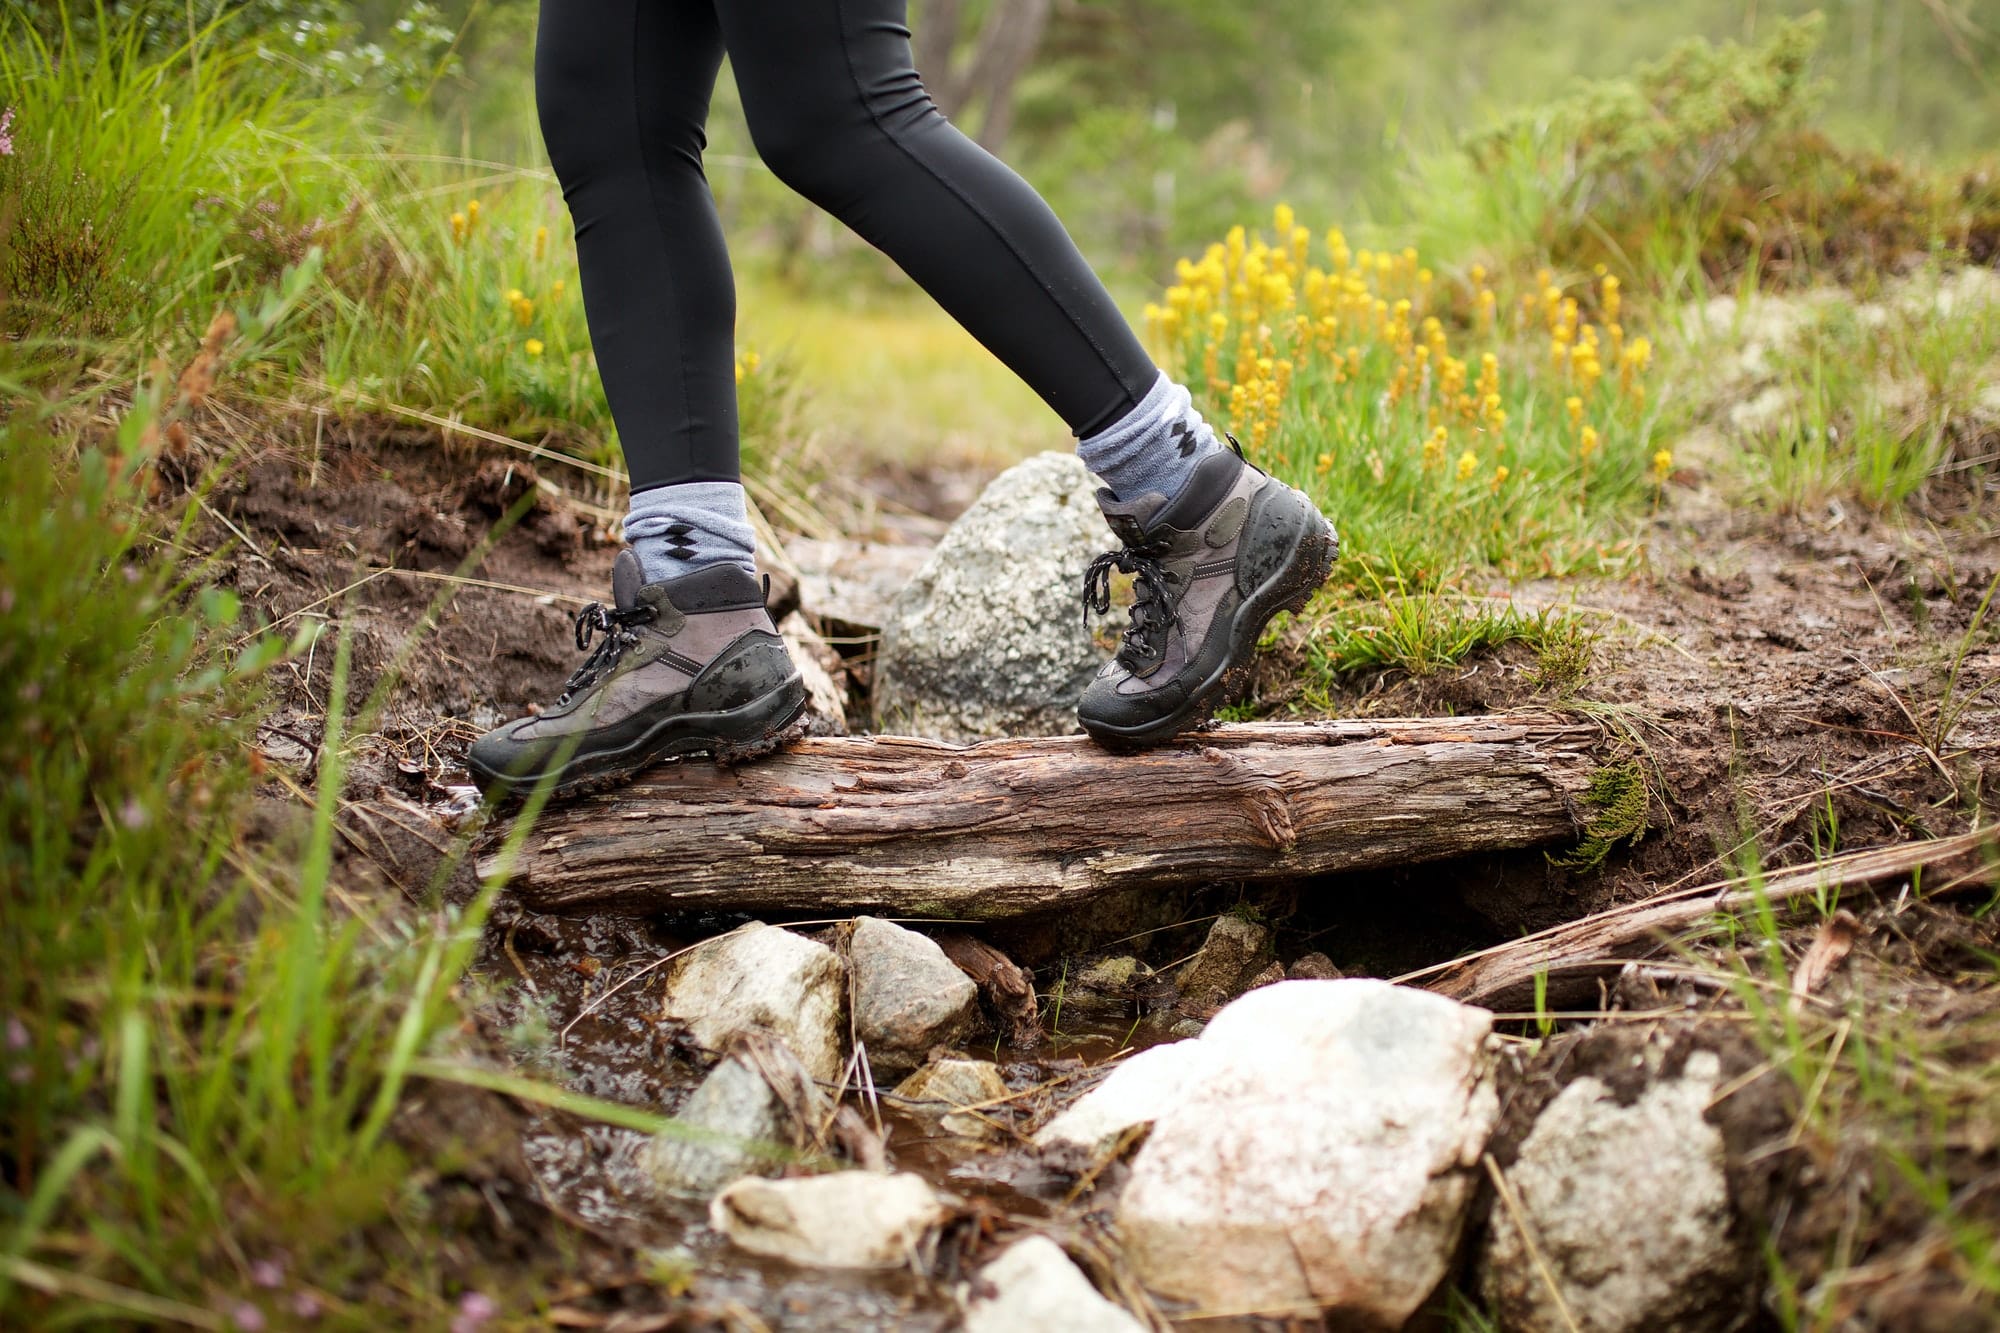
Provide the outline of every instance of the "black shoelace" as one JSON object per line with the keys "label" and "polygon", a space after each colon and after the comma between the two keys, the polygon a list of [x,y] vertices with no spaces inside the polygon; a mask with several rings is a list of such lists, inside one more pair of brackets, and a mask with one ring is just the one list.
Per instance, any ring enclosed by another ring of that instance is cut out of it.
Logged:
{"label": "black shoelace", "polygon": [[1168,598],[1173,584],[1159,560],[1165,549],[1152,547],[1134,548],[1129,546],[1097,556],[1086,570],[1083,586],[1084,619],[1087,626],[1091,616],[1108,614],[1111,600],[1111,573],[1113,569],[1134,575],[1135,600],[1131,613],[1131,623],[1124,636],[1118,656],[1129,668],[1140,660],[1164,655],[1166,634],[1180,623],[1177,606]]}
{"label": "black shoelace", "polygon": [[657,619],[657,610],[649,606],[636,606],[628,610],[608,609],[600,603],[591,603],[575,616],[574,635],[578,651],[590,650],[593,637],[602,634],[595,649],[566,681],[557,706],[565,705],[580,691],[593,683],[612,667],[627,649],[638,644],[639,639],[633,628]]}

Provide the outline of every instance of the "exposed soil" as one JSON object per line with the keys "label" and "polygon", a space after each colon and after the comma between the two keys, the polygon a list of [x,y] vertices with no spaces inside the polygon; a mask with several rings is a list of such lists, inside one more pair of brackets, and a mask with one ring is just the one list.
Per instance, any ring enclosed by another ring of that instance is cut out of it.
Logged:
{"label": "exposed soil", "polygon": [[[1547,706],[1593,716],[1648,775],[1651,831],[1594,873],[1569,872],[1539,853],[1257,891],[1222,885],[1123,917],[1116,948],[1161,969],[1194,951],[1215,912],[1247,909],[1273,923],[1280,963],[1323,952],[1344,973],[1390,976],[1622,902],[1732,874],[1728,850],[1752,834],[1766,864],[1961,830],[2000,799],[2000,649],[1956,650],[2000,562],[2000,536],[1975,517],[1921,530],[1850,512],[1812,522],[1723,509],[1688,475],[1651,531],[1651,574],[1626,581],[1495,589],[1523,606],[1573,605],[1604,631],[1580,688],[1566,695],[1541,683],[1533,655],[1511,648],[1428,678],[1388,672],[1347,681],[1335,703],[1349,714],[1437,714]],[[277,706],[259,740],[274,777],[265,807],[269,837],[282,841],[298,810],[284,780],[303,786],[316,765],[340,630],[353,644],[349,699],[381,694],[379,715],[365,719],[343,824],[349,880],[426,903],[439,877],[449,897],[470,891],[470,873],[445,861],[450,828],[473,810],[459,756],[473,735],[553,695],[576,662],[570,618],[603,592],[613,549],[603,512],[542,481],[527,460],[448,449],[435,434],[364,419],[245,460],[208,497],[222,578],[269,622],[322,619],[330,632],[279,672]],[[405,1139],[427,1150],[449,1141],[466,1166],[434,1185],[465,1223],[458,1240],[493,1256],[571,1253],[556,1303],[587,1320],[622,1318],[635,1327],[945,1327],[950,1276],[1021,1219],[1053,1219],[1075,1236],[1097,1225],[1064,1176],[1018,1149],[977,1150],[890,1115],[890,1153],[969,1201],[930,1276],[844,1278],[748,1261],[709,1233],[699,1207],[662,1203],[638,1181],[639,1136],[469,1092],[429,1088],[401,1116]],[[555,920],[502,905],[478,968],[493,990],[477,1041],[585,1093],[672,1112],[700,1078],[707,1059],[660,1017],[643,969],[725,921]],[[1923,1212],[1863,1169],[1869,1146],[1804,1142],[1764,1152],[1793,1109],[1775,1090],[1723,1125],[1745,1165],[1739,1197],[1800,1273],[1883,1256],[1853,1292],[1858,1327],[1969,1328],[1964,1300],[1941,1288]],[[2000,1006],[1967,979],[2000,945],[1972,902],[1909,902],[1865,907],[1853,956],[1828,986],[1900,991],[1915,1018],[1963,1024],[1967,1064],[2000,1053]],[[1184,1015],[1151,993],[1061,1021],[1068,1038],[1005,1064],[1017,1130],[1084,1085],[1088,1067],[1124,1044],[1162,1040]],[[1519,1083],[1513,1115],[1585,1066],[1617,1065],[1619,1042],[1705,1044],[1739,1072],[1759,1057],[1729,1025],[1703,1020],[1726,996],[1607,997],[1629,1009],[1686,1001],[1687,1019],[1590,1031],[1550,1047]],[[1978,1216],[2000,1215],[2000,1120],[1978,1120],[1951,1170]],[[975,490],[963,476],[868,477],[888,512],[950,517]],[[1074,962],[1076,931],[1024,931],[1000,941],[1038,969],[1046,993]],[[1302,655],[1296,628],[1258,668],[1259,697],[1281,708]],[[1962,708],[1941,740],[1935,706],[1953,664]],[[937,524],[900,519],[888,526],[919,537]],[[1873,1229],[1857,1237],[1851,1217],[1865,1200]],[[1786,937],[1795,957],[1811,932]]]}

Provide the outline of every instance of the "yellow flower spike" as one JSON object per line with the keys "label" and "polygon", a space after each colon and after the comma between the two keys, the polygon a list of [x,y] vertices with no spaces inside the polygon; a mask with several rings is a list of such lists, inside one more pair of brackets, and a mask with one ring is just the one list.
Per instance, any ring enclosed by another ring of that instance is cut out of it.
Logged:
{"label": "yellow flower spike", "polygon": [[1673,469],[1673,458],[1670,451],[1663,448],[1655,453],[1652,460],[1652,474],[1656,482],[1663,483],[1669,478]]}
{"label": "yellow flower spike", "polygon": [[551,285],[549,293],[551,301],[561,299],[566,289],[566,283],[561,279],[557,279]]}
{"label": "yellow flower spike", "polygon": [[469,235],[469,222],[466,215],[462,212],[453,212],[450,216],[450,224],[454,243],[462,246]]}
{"label": "yellow flower spike", "polygon": [[734,374],[735,382],[740,385],[746,377],[746,371],[742,363],[739,360],[734,367]]}
{"label": "yellow flower spike", "polygon": [[1310,229],[1303,227],[1294,227],[1289,234],[1291,256],[1294,266],[1302,270],[1306,270],[1310,258],[1311,236]]}
{"label": "yellow flower spike", "polygon": [[1606,322],[1615,324],[1618,319],[1622,304],[1621,284],[1615,276],[1605,275],[1603,278],[1601,304]]}
{"label": "yellow flower spike", "polygon": [[761,365],[761,356],[753,350],[745,351],[743,360],[748,372],[754,374]]}
{"label": "yellow flower spike", "polygon": [[480,203],[476,198],[469,201],[466,208],[466,213],[469,229],[476,228],[480,215]]}
{"label": "yellow flower spike", "polygon": [[1442,467],[1445,459],[1448,440],[1447,429],[1442,425],[1438,425],[1424,442],[1422,448],[1422,465],[1427,470]]}
{"label": "yellow flower spike", "polygon": [[1316,471],[1323,476],[1330,471],[1334,462],[1332,453],[1320,453],[1316,461]]}
{"label": "yellow flower spike", "polygon": [[1537,270],[1536,279],[1536,287],[1543,289],[1550,287],[1553,283],[1554,275],[1551,269],[1544,267]]}
{"label": "yellow flower spike", "polygon": [[1457,462],[1457,476],[1459,481],[1463,482],[1471,479],[1478,469],[1479,465],[1479,460],[1476,454],[1469,450],[1461,454]]}
{"label": "yellow flower spike", "polygon": [[528,338],[523,345],[526,355],[532,358],[540,357],[545,349],[542,340],[534,338]]}
{"label": "yellow flower spike", "polygon": [[534,301],[516,292],[510,302],[513,317],[518,325],[525,328],[532,322],[534,310]]}
{"label": "yellow flower spike", "polygon": [[1565,408],[1572,427],[1578,426],[1582,423],[1584,407],[1582,399],[1577,396],[1570,396],[1565,401]]}
{"label": "yellow flower spike", "polygon": [[1230,324],[1229,317],[1225,313],[1218,311],[1209,315],[1209,333],[1212,338],[1218,340],[1226,336]]}
{"label": "yellow flower spike", "polygon": [[1483,286],[1487,275],[1487,270],[1483,264],[1473,264],[1469,271],[1470,282],[1476,287]]}
{"label": "yellow flower spike", "polygon": [[1289,239],[1294,229],[1296,221],[1294,210],[1288,203],[1281,202],[1275,206],[1273,214],[1274,230],[1276,235]]}
{"label": "yellow flower spike", "polygon": [[1511,471],[1504,465],[1498,465],[1495,470],[1490,482],[1490,488],[1496,493],[1506,481]]}
{"label": "yellow flower spike", "polygon": [[510,306],[520,301],[523,297],[523,292],[517,288],[510,288],[505,292],[504,299]]}
{"label": "yellow flower spike", "polygon": [[1148,326],[1156,326],[1159,322],[1164,311],[1158,304],[1149,302],[1144,305],[1142,315]]}
{"label": "yellow flower spike", "polygon": [[544,225],[538,227],[534,235],[532,257],[538,263],[545,257],[548,239],[548,228]]}
{"label": "yellow flower spike", "polygon": [[1584,425],[1580,433],[1578,448],[1580,458],[1587,460],[1597,448],[1599,443],[1599,433],[1593,426]]}

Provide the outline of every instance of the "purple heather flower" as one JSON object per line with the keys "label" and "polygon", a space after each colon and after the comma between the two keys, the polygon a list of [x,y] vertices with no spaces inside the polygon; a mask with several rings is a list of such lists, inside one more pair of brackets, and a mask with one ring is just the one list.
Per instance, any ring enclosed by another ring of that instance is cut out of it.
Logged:
{"label": "purple heather flower", "polygon": [[313,1320],[318,1318],[323,1311],[322,1303],[316,1293],[308,1291],[299,1291],[294,1296],[291,1305],[292,1313],[301,1320]]}
{"label": "purple heather flower", "polygon": [[25,1023],[16,1015],[9,1015],[6,1022],[6,1045],[8,1050],[17,1051],[25,1049],[31,1044],[31,1035]]}
{"label": "purple heather flower", "polygon": [[253,1284],[263,1289],[275,1289],[281,1286],[284,1280],[284,1267],[276,1261],[268,1258],[254,1261],[250,1267],[250,1276]]}
{"label": "purple heather flower", "polygon": [[248,1301],[240,1301],[231,1308],[230,1317],[234,1327],[244,1333],[263,1333],[267,1326],[267,1321],[261,1309],[256,1305]]}
{"label": "purple heather flower", "polygon": [[498,1312],[498,1307],[492,1299],[481,1292],[473,1291],[464,1294],[459,1304],[459,1309],[450,1326],[450,1333],[478,1333]]}
{"label": "purple heather flower", "polygon": [[0,113],[0,156],[11,156],[15,152],[12,131],[15,109],[10,106]]}

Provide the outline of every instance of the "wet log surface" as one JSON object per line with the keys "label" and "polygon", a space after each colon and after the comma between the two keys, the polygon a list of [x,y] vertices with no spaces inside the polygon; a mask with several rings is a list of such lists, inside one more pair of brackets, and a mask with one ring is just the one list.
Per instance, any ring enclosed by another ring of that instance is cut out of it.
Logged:
{"label": "wet log surface", "polygon": [[1593,768],[1597,729],[1538,714],[1474,718],[1223,725],[1142,754],[1112,754],[1082,736],[1000,740],[967,747],[897,736],[808,738],[763,762],[727,770],[701,760],[662,765],[619,789],[546,812],[521,849],[511,890],[538,910],[642,913],[831,911],[995,921],[1056,911],[1090,896],[1134,888],[1285,878],[1388,867],[1572,841],[1588,815],[1576,801]]}

